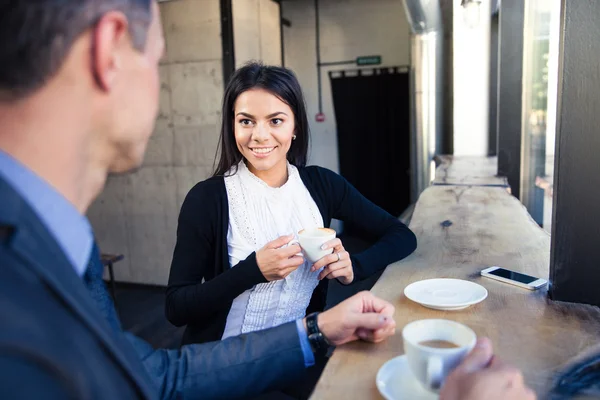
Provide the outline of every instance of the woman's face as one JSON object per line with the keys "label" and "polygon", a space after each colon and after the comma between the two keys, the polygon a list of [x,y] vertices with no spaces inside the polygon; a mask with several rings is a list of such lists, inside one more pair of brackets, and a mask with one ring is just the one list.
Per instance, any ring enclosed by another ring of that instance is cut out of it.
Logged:
{"label": "woman's face", "polygon": [[293,112],[289,106],[274,95],[263,89],[251,89],[240,94],[236,100],[234,108],[234,131],[237,147],[247,162],[247,165],[251,172],[258,176],[268,173],[280,172],[287,173],[286,155],[291,146],[295,129],[295,121]]}

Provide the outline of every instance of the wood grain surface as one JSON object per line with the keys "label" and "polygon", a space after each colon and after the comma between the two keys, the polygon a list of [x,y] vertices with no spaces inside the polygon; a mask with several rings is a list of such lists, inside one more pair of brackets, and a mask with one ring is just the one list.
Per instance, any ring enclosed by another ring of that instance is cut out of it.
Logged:
{"label": "wood grain surface", "polygon": [[[335,351],[313,394],[312,399],[382,399],[376,388],[375,379],[378,370],[386,361],[403,353],[402,328],[411,321],[429,318],[443,318],[458,321],[471,327],[478,335],[491,338],[499,356],[523,370],[526,381],[543,399],[557,370],[572,357],[597,342],[600,331],[600,310],[590,306],[551,302],[547,298],[546,289],[534,292],[479,276],[479,272],[487,267],[496,265],[548,279],[550,247],[550,238],[531,218],[520,202],[501,187],[451,186],[431,186],[425,190],[418,201],[410,226],[418,238],[418,247],[414,254],[402,261],[389,266],[371,291],[394,304],[396,308],[395,317],[398,326],[396,334],[385,342],[377,345],[357,342],[342,346]],[[439,311],[428,309],[407,299],[402,292],[409,283],[430,278],[456,278],[470,280],[487,288],[489,295],[485,301],[461,311]]]}

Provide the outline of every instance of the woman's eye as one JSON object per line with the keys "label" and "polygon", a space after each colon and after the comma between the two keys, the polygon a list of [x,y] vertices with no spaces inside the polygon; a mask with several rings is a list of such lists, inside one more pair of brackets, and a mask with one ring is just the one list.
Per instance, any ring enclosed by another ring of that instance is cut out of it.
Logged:
{"label": "woman's eye", "polygon": [[250,126],[252,123],[252,121],[248,119],[243,119],[238,122],[243,126]]}
{"label": "woman's eye", "polygon": [[272,124],[275,125],[281,125],[283,122],[283,120],[279,118],[276,118],[272,120]]}

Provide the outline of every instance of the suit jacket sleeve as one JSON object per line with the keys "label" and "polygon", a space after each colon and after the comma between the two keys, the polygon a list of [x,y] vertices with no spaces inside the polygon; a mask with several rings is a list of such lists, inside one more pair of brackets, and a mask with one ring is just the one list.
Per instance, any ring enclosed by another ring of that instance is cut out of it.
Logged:
{"label": "suit jacket sleeve", "polygon": [[35,400],[42,399],[55,400],[83,398],[84,394],[79,392],[76,385],[69,385],[69,378],[50,363],[38,355],[13,349],[9,353],[0,349],[0,399],[12,399]]}
{"label": "suit jacket sleeve", "polygon": [[267,391],[283,387],[301,378],[305,372],[304,358],[295,324],[295,321],[272,329],[252,333],[216,342],[183,346],[180,350],[154,350],[149,344],[130,334],[126,334],[155,383],[160,389],[160,399],[187,398],[212,398],[219,399],[251,396]]}
{"label": "suit jacket sleeve", "polygon": [[215,256],[216,242],[223,239],[216,235],[220,230],[219,214],[223,212],[219,206],[218,188],[213,181],[205,181],[195,186],[187,195],[180,212],[177,231],[177,239],[172,261],[166,297],[166,317],[174,325],[181,326],[193,323],[198,326],[208,322],[214,314],[229,306],[235,298],[255,285],[266,281],[259,268],[254,253],[234,267],[226,270],[209,279],[211,270],[222,268]]}

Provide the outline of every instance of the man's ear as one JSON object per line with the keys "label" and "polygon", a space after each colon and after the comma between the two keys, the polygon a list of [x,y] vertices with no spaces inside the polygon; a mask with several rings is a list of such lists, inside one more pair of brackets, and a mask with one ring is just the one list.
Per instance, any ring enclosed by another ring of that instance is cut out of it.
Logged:
{"label": "man's ear", "polygon": [[115,11],[104,14],[96,24],[93,30],[92,35],[93,44],[92,49],[92,68],[96,82],[101,90],[109,91],[113,88],[122,65],[122,51],[130,41],[128,33],[128,21],[125,15],[120,12]]}

